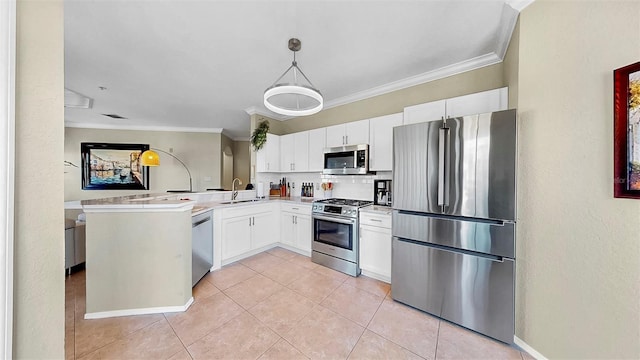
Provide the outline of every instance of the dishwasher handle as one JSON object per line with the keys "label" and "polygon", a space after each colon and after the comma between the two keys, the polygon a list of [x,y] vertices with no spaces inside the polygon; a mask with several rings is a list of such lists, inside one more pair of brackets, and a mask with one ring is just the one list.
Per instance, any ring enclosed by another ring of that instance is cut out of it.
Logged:
{"label": "dishwasher handle", "polygon": [[206,218],[198,221],[194,223],[192,223],[192,228],[194,228],[200,225],[209,221],[211,221],[211,217],[210,216]]}

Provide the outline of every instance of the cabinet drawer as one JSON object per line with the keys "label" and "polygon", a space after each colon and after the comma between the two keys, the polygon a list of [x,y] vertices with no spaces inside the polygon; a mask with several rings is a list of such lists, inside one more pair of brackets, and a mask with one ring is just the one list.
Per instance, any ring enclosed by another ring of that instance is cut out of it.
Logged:
{"label": "cabinet drawer", "polygon": [[260,213],[273,211],[273,204],[252,204],[244,206],[236,206],[222,209],[223,211],[222,218],[226,219],[231,218],[242,216],[247,216]]}
{"label": "cabinet drawer", "polygon": [[281,202],[281,211],[285,212],[289,212],[304,215],[310,215],[311,213],[311,206],[307,205],[303,205],[290,203],[283,202],[282,204]]}
{"label": "cabinet drawer", "polygon": [[362,212],[360,215],[360,225],[366,225],[379,227],[386,228],[390,229],[392,224],[390,215],[382,215]]}

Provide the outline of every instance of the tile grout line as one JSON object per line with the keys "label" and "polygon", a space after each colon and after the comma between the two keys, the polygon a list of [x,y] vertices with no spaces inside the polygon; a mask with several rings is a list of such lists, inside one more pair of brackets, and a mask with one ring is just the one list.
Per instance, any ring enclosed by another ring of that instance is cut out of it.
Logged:
{"label": "tile grout line", "polygon": [[[266,352],[275,346],[279,341],[279,340],[284,339],[281,335],[274,330],[270,328],[267,324],[265,324],[259,319],[246,309],[247,314],[250,316],[260,324],[267,328],[270,331],[275,334],[278,338],[274,343],[259,355],[256,359],[258,359],[263,356]],[[253,306],[257,306],[259,304],[257,304]]]}
{"label": "tile grout line", "polygon": [[437,358],[437,352],[439,340],[439,335],[440,329],[442,322],[439,318],[438,320],[438,329],[436,339],[436,344],[434,354],[434,360],[438,359]]}
{"label": "tile grout line", "polygon": [[[380,305],[378,309],[370,321],[366,328],[366,330],[368,330],[386,340],[415,355],[422,359],[424,359],[423,357],[410,350],[394,341],[393,340],[386,337],[382,334],[378,333],[374,330],[369,328],[369,326],[371,322],[375,316],[382,306],[382,305],[386,300],[386,295],[385,297]],[[390,301],[395,301],[391,299]]]}
{"label": "tile grout line", "polygon": [[[184,349],[185,350],[186,350],[189,355],[192,360],[193,358],[187,347],[182,340],[178,335],[176,331],[173,327],[171,323],[168,319],[166,315],[166,313],[162,313],[163,316],[166,321],[170,327],[175,336],[176,336],[181,343]],[[176,352],[176,353],[171,356],[173,356],[179,352]]]}

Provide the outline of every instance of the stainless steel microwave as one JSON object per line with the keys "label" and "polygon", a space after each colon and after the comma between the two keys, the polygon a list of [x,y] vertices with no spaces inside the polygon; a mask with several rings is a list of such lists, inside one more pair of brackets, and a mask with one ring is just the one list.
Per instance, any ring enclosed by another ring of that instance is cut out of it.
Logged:
{"label": "stainless steel microwave", "polygon": [[337,147],[325,148],[324,153],[324,165],[323,174],[344,175],[348,175],[367,174],[369,171],[369,144],[362,144],[360,145],[353,145]]}

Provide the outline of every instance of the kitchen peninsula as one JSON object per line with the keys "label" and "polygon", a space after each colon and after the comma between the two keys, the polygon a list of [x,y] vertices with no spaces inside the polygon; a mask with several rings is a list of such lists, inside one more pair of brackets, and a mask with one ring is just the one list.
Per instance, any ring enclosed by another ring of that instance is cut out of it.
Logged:
{"label": "kitchen peninsula", "polygon": [[[185,311],[192,302],[192,219],[213,210],[213,270],[230,263],[255,254],[277,245],[310,256],[311,246],[310,218],[311,214],[311,199],[289,198],[256,199],[256,190],[239,191],[237,200],[231,202],[231,191],[175,194],[150,194],[68,202],[64,206],[69,209],[83,210],[86,216],[87,241],[86,250],[86,319],[142,314]],[[285,224],[293,223],[292,219],[308,219],[303,243],[286,229],[280,232],[280,210]]]}
{"label": "kitchen peninsula", "polygon": [[81,201],[81,206],[86,215],[87,226],[86,263],[86,319],[139,314],[181,311],[186,310],[193,301],[191,289],[191,217],[195,201],[175,199],[159,199],[153,196],[144,195]]}

